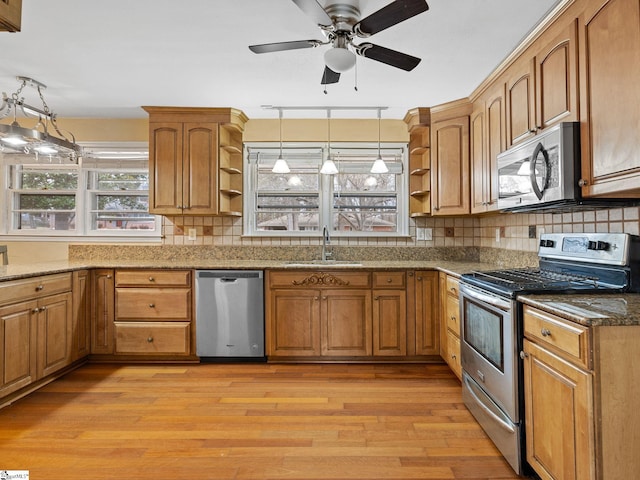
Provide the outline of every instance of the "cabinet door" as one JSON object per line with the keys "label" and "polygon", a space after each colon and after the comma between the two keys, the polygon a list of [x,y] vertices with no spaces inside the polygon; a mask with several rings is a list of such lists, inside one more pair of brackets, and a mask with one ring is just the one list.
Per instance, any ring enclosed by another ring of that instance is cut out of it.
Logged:
{"label": "cabinet door", "polygon": [[438,272],[432,271],[416,271],[416,278],[415,302],[416,318],[416,323],[415,327],[416,333],[415,347],[417,355],[438,355],[440,350],[438,312]]}
{"label": "cabinet door", "polygon": [[269,356],[320,356],[320,292],[316,290],[298,290],[274,289],[268,298],[269,302],[267,311],[268,317],[267,343]]}
{"label": "cabinet door", "polygon": [[432,181],[433,215],[447,215],[466,214],[470,213],[469,144],[469,116],[461,117],[434,123],[433,128],[432,149],[433,155],[432,162]]}
{"label": "cabinet door", "polygon": [[592,375],[579,369],[544,349],[525,339],[524,344],[525,359],[524,364],[524,376],[525,414],[527,445],[527,460],[543,479],[586,480],[595,478],[595,453],[594,448]]}
{"label": "cabinet door", "polygon": [[544,34],[540,40],[546,44],[536,53],[536,126],[543,129],[562,121],[578,121],[578,82],[577,59],[577,25],[574,19],[561,33],[549,38]]}
{"label": "cabinet door", "polygon": [[71,362],[86,356],[90,353],[91,347],[90,323],[91,319],[91,300],[90,295],[91,291],[90,280],[90,272],[87,270],[80,270],[73,273],[73,302],[72,331]]}
{"label": "cabinet door", "polygon": [[184,162],[182,176],[183,203],[185,212],[190,215],[218,214],[218,123],[184,123],[184,139],[183,148]]}
{"label": "cabinet door", "polygon": [[29,384],[36,379],[37,372],[36,361],[36,330],[37,302],[29,301],[0,308],[0,346],[2,350],[0,357],[0,397],[13,392]]}
{"label": "cabinet door", "polygon": [[368,356],[372,354],[372,325],[371,302],[371,290],[346,290],[326,290],[321,292],[321,354],[327,356]]}
{"label": "cabinet door", "polygon": [[523,59],[515,63],[507,70],[506,93],[506,120],[508,147],[532,136],[536,133],[535,118],[534,61],[527,57],[523,57]]}
{"label": "cabinet door", "polygon": [[62,368],[70,363],[72,313],[72,293],[67,293],[47,297],[39,301],[37,319],[38,329],[37,363],[38,379],[46,376]]}
{"label": "cabinet door", "polygon": [[92,306],[93,312],[91,328],[91,353],[96,354],[112,354],[114,350],[114,309],[115,305],[114,298],[114,271],[111,269],[97,269],[93,271],[92,292]]}
{"label": "cabinet door", "polygon": [[150,179],[149,198],[149,212],[154,214],[175,215],[181,214],[184,203],[183,194],[183,124],[178,122],[154,123],[150,123],[149,154],[149,175]]}
{"label": "cabinet door", "polygon": [[0,31],[20,32],[21,28],[22,0],[2,0],[0,3]]}
{"label": "cabinet door", "polygon": [[581,121],[582,195],[587,196],[640,196],[640,134],[640,89],[637,82],[640,77],[640,3],[636,0],[588,1],[586,10],[580,19],[580,82],[581,88],[580,111]]}
{"label": "cabinet door", "polygon": [[479,101],[475,107],[470,118],[470,150],[471,180],[471,213],[483,213],[486,209],[486,192],[487,188],[486,179],[486,135],[485,106],[483,101]]}
{"label": "cabinet door", "polygon": [[407,315],[406,294],[406,290],[373,290],[373,355],[378,356],[405,356],[407,351]]}
{"label": "cabinet door", "polygon": [[486,110],[487,152],[486,163],[484,168],[485,174],[485,201],[487,202],[485,211],[490,211],[497,210],[499,193],[497,156],[506,149],[506,136],[505,119],[506,114],[504,85],[501,81],[498,86],[491,91],[486,103]]}

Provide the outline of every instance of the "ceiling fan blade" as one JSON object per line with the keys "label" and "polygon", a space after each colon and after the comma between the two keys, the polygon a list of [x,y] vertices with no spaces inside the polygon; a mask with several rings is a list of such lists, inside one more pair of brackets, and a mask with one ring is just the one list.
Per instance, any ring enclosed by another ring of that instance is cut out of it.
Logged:
{"label": "ceiling fan blade", "polygon": [[368,37],[428,10],[429,8],[425,0],[396,0],[358,22],[352,29],[359,37]]}
{"label": "ceiling fan blade", "polygon": [[327,26],[331,26],[333,22],[322,6],[315,0],[292,0],[305,14],[312,18],[314,22],[318,25]]}
{"label": "ceiling fan blade", "polygon": [[365,43],[357,46],[355,51],[360,55],[369,58],[406,71],[411,71],[420,63],[421,59],[407,54],[369,43]]}
{"label": "ceiling fan blade", "polygon": [[338,83],[340,77],[340,73],[334,71],[329,68],[330,67],[325,66],[325,67],[322,78],[321,84],[324,85],[336,83]]}
{"label": "ceiling fan blade", "polygon": [[270,43],[266,44],[254,45],[249,46],[250,50],[255,53],[268,53],[282,51],[315,47],[324,43],[324,42],[317,40],[302,40],[296,41]]}

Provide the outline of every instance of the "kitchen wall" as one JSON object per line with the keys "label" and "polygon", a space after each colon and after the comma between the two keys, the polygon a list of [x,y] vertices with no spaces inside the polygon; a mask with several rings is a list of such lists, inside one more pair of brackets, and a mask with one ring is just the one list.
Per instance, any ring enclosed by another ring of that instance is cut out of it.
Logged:
{"label": "kitchen wall", "polygon": [[[333,239],[334,244],[348,246],[418,246],[423,247],[462,246],[489,247],[530,252],[537,251],[537,240],[529,238],[529,226],[536,226],[536,237],[541,231],[550,232],[625,232],[640,235],[640,207],[630,207],[560,214],[543,213],[521,214],[501,214],[469,218],[418,218],[410,221],[410,236],[403,238],[373,238]],[[164,217],[163,222],[163,245],[295,246],[320,245],[320,238],[276,238],[268,237],[250,238],[242,236],[242,219],[230,217]],[[148,122],[144,119],[60,119],[61,128],[74,132],[79,141],[90,142],[117,141],[148,141]],[[44,241],[6,242],[0,236],[0,243],[9,245],[11,263],[22,263],[46,260],[62,260],[67,259],[67,242]],[[331,141],[359,140],[364,141],[377,141],[378,127],[377,120],[354,120],[332,119]],[[326,119],[307,120],[287,119],[283,121],[283,138],[287,141],[326,141]],[[275,120],[249,120],[244,136],[246,141],[277,141],[279,137],[279,122]],[[401,120],[386,120],[382,120],[382,141],[409,141],[406,126]],[[416,227],[431,229],[432,240],[416,240]],[[188,228],[196,227],[197,239],[189,242],[186,235]],[[498,242],[496,238],[496,229],[501,235]]]}

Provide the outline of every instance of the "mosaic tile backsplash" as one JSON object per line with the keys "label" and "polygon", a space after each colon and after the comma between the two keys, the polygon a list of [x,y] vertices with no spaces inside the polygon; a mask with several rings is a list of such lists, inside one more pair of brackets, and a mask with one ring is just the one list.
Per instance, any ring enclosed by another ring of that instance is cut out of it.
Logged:
{"label": "mosaic tile backsplash", "polygon": [[[536,253],[540,233],[620,232],[640,235],[640,206],[568,213],[528,213],[491,215],[480,217],[417,218],[410,221],[410,237],[384,238],[332,238],[333,246],[355,247],[360,246],[429,247],[486,247]],[[261,237],[243,237],[242,217],[163,217],[163,245],[232,246],[254,247],[267,246],[314,246],[322,244],[320,238],[299,237],[295,238]],[[430,240],[416,240],[418,229],[427,229],[422,232],[430,233]],[[196,229],[196,240],[188,240],[189,229]]]}

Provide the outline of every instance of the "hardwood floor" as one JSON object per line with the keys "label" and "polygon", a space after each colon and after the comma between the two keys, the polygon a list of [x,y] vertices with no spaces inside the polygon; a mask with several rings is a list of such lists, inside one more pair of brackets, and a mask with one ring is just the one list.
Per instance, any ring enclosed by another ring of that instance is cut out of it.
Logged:
{"label": "hardwood floor", "polygon": [[322,365],[220,364],[150,366],[86,365],[0,411],[0,470],[30,470],[30,479],[368,479],[518,479],[462,403],[459,382],[444,365]]}

